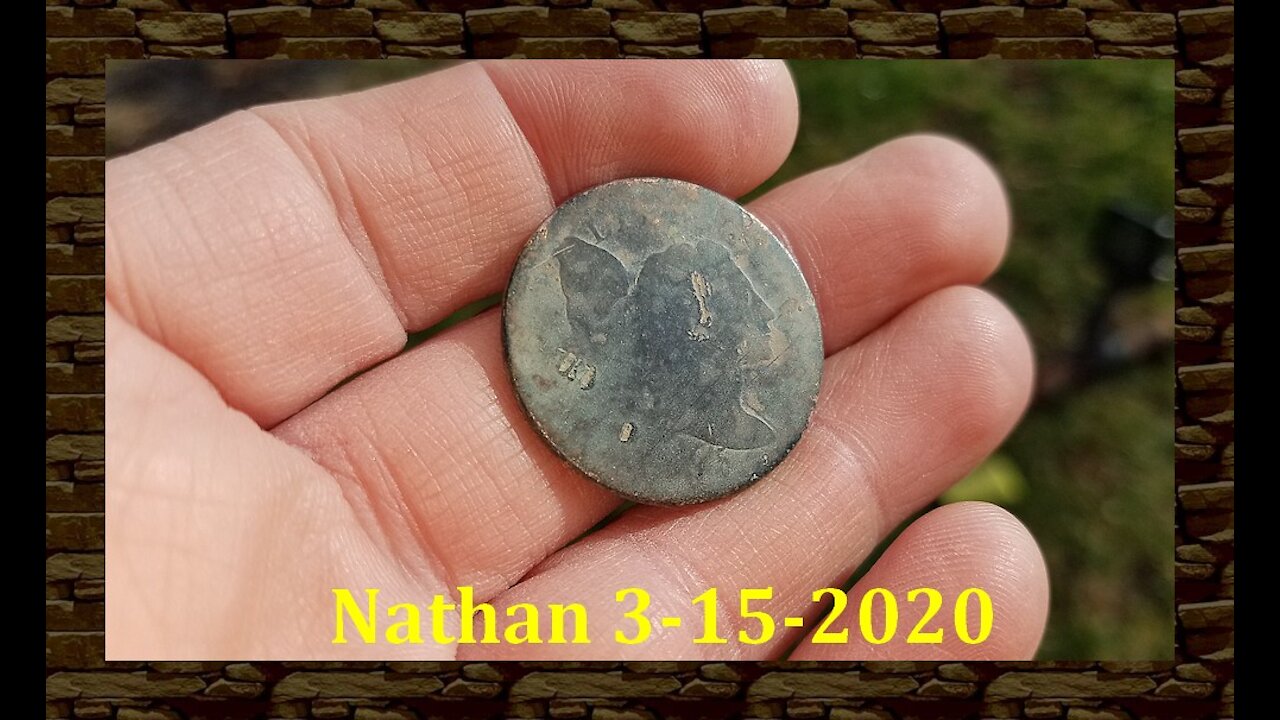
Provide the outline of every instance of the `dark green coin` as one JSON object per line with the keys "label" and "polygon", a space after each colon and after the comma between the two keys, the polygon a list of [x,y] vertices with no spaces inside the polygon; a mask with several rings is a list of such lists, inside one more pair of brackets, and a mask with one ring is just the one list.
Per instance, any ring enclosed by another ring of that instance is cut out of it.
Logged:
{"label": "dark green coin", "polygon": [[535,231],[516,263],[506,292],[503,315],[506,358],[517,395],[537,430],[560,456],[597,482],[626,497],[646,504],[683,505],[722,497],[750,485],[774,468],[798,442],[816,403],[823,361],[821,329],[814,298],[793,256],[761,222],[733,201],[695,184],[668,179],[642,178],[605,183],[567,200]]}

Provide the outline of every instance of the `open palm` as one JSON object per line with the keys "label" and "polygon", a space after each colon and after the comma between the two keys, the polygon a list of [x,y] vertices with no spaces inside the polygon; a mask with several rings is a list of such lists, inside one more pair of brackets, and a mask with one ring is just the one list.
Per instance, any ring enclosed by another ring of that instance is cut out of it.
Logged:
{"label": "open palm", "polygon": [[[620,502],[557,459],[523,417],[504,370],[497,311],[488,311],[402,354],[407,333],[430,327],[464,304],[500,291],[524,240],[561,200],[601,182],[629,176],[673,176],[737,197],[772,175],[791,149],[799,111],[786,67],[774,62],[473,63],[359,94],[248,110],[109,164],[107,178],[108,657],[156,659],[451,658],[777,658],[812,628],[821,608],[809,597],[816,588],[840,585],[885,534],[980,462],[1016,423],[1030,395],[1031,353],[1015,318],[977,284],[996,268],[1008,237],[1008,209],[998,178],[972,151],[941,137],[906,137],[778,188],[749,206],[794,251],[819,303],[827,352],[822,390],[811,426],[793,454],[766,479],[734,497],[690,508],[633,507],[600,531],[565,549]],[[1047,614],[1048,582],[1036,543],[1014,518],[993,506],[967,502],[932,511],[907,529],[855,589],[933,587],[950,599],[971,585],[990,592],[996,621],[988,642],[967,646],[948,631],[941,645],[907,645],[905,630],[885,645],[799,645],[792,658],[1028,658],[1036,649]],[[385,603],[424,603],[463,584],[493,604],[579,602],[590,609],[591,645],[333,645],[334,588],[379,588]],[[783,628],[764,645],[693,645],[702,628],[689,600],[710,587],[720,588],[722,636],[735,636],[739,587],[773,587],[773,599],[752,608],[808,619],[804,628]],[[661,628],[642,646],[613,643],[623,610],[613,593],[640,586],[654,597],[649,616],[684,615],[684,627]],[[908,630],[921,611],[904,606],[900,624]]]}

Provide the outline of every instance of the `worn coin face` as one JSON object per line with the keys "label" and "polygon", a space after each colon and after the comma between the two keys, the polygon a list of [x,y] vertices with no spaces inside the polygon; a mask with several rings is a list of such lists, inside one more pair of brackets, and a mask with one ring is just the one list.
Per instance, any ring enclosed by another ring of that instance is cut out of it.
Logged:
{"label": "worn coin face", "polygon": [[517,394],[537,430],[562,457],[596,481],[626,497],[648,504],[682,505],[715,499],[746,487],[774,468],[797,442],[810,417],[818,393],[823,357],[821,330],[814,298],[793,256],[761,222],[736,203],[701,186],[668,179],[642,178],[605,183],[569,199],[535,231],[516,264],[506,292],[503,315],[506,357]]}

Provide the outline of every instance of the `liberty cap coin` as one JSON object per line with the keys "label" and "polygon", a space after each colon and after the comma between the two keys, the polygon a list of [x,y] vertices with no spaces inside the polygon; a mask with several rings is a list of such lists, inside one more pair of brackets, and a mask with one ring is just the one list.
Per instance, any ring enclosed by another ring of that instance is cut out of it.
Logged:
{"label": "liberty cap coin", "polygon": [[793,255],[760,221],[735,202],[699,185],[669,179],[635,178],[598,185],[564,202],[534,233],[515,264],[503,301],[503,329],[505,357],[517,396],[539,434],[565,460],[597,482],[630,499],[646,504],[685,505],[720,498],[751,485],[773,469],[794,447],[808,423],[817,398],[824,354],[817,304]]}

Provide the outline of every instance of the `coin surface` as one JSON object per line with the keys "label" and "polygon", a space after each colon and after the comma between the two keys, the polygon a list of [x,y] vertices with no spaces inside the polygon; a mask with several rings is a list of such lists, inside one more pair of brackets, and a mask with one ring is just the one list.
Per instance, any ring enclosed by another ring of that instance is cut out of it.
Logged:
{"label": "coin surface", "polygon": [[639,178],[604,183],[567,200],[536,230],[516,262],[503,302],[504,348],[516,393],[535,427],[557,453],[588,476],[621,495],[645,504],[684,505],[719,498],[748,486],[773,469],[798,442],[816,403],[823,362],[821,330],[815,300],[793,256],[759,220],[733,201],[701,186],[669,179]]}

